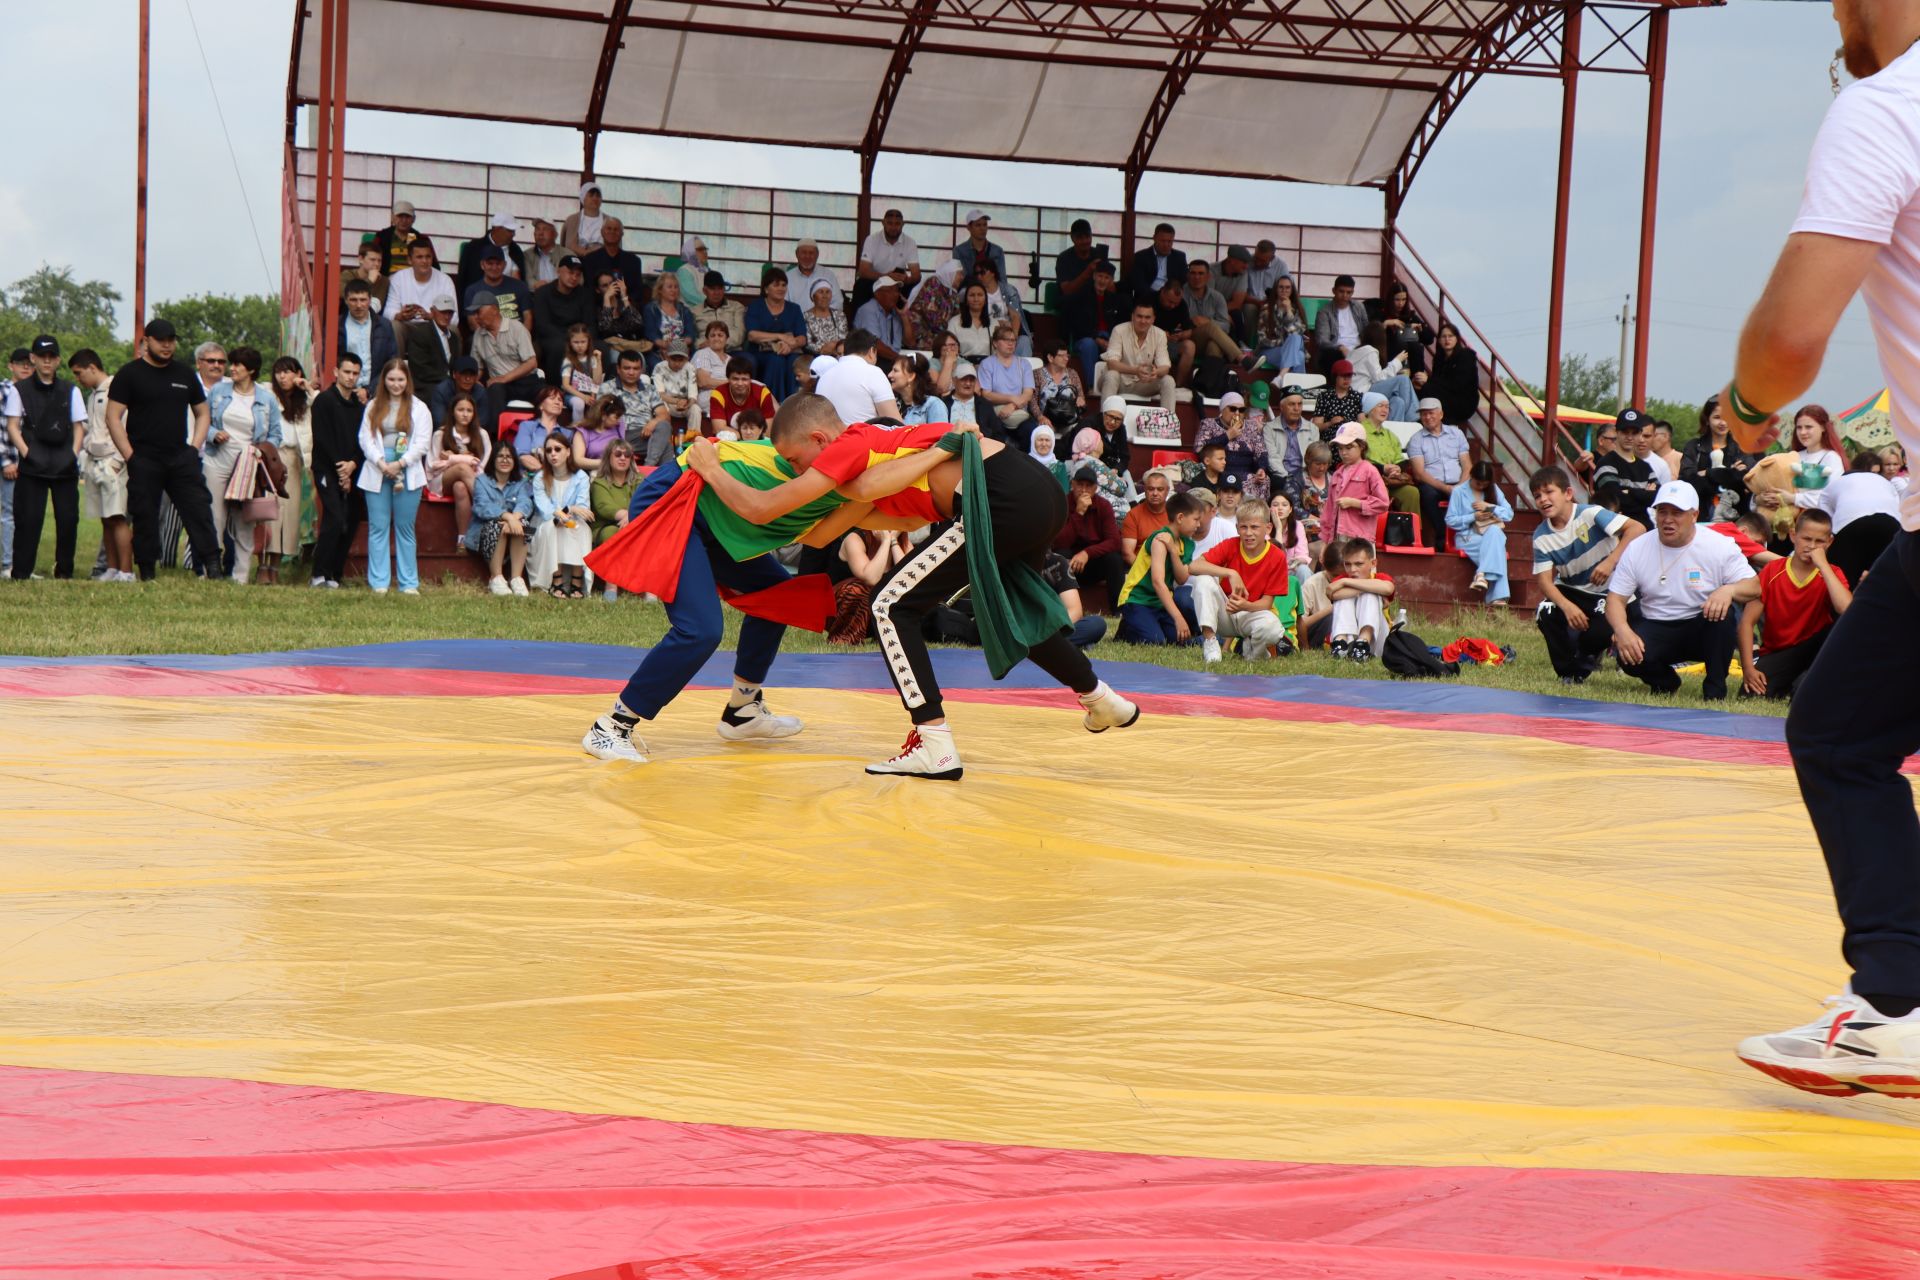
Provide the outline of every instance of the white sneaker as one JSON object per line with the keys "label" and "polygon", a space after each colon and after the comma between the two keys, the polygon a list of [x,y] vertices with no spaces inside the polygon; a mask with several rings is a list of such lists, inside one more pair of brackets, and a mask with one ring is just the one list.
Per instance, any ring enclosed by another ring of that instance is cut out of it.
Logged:
{"label": "white sneaker", "polygon": [[1486,592],[1489,588],[1489,581],[1484,574],[1476,573],[1469,585],[1471,591],[1477,592]]}
{"label": "white sneaker", "polygon": [[372,587],[371,590],[372,594],[379,595],[387,595],[389,588],[382,586],[380,587]]}
{"label": "white sneaker", "polygon": [[1089,732],[1100,733],[1112,728],[1127,728],[1139,720],[1140,710],[1138,706],[1115,692],[1102,680],[1092,693],[1080,696],[1080,700],[1086,711],[1084,725]]}
{"label": "white sneaker", "polygon": [[960,780],[964,769],[954,746],[951,730],[944,728],[915,728],[911,730],[898,754],[887,761],[866,766],[865,773],[873,775],[918,777],[935,780]]}
{"label": "white sneaker", "polygon": [[514,578],[509,585],[512,594],[517,597],[529,597],[529,591],[526,582],[521,578]]}
{"label": "white sneaker", "polygon": [[317,589],[322,589],[329,586],[329,580],[322,576],[315,576],[309,583],[310,588]]}
{"label": "white sneaker", "polygon": [[138,580],[134,573],[127,571],[110,570],[103,576],[103,580],[115,582],[134,582]]}
{"label": "white sneaker", "polygon": [[327,579],[324,584],[328,589],[337,590],[342,589],[342,584],[339,580]]}
{"label": "white sneaker", "polygon": [[490,579],[488,586],[490,594],[497,596],[508,596],[510,592],[506,579],[502,576],[495,576]]}
{"label": "white sneaker", "polygon": [[400,588],[399,594],[405,596],[420,596],[420,591],[418,587]]}
{"label": "white sneaker", "polygon": [[738,708],[729,707],[724,709],[716,730],[721,738],[731,741],[786,738],[801,732],[805,725],[799,718],[791,716],[776,716],[766,709],[763,693],[756,693],[753,700]]}
{"label": "white sneaker", "polygon": [[1811,1093],[1843,1097],[1872,1091],[1894,1097],[1920,1099],[1920,1012],[1897,1019],[1886,1018],[1859,996],[1845,995],[1825,999],[1829,1012],[1801,1027],[1743,1040],[1736,1051],[1742,1061],[1776,1080]]}
{"label": "white sneaker", "polygon": [[1217,638],[1213,636],[1207,636],[1202,639],[1202,651],[1204,663],[1215,664],[1222,660],[1222,648]]}
{"label": "white sneaker", "polygon": [[637,734],[622,732],[617,724],[609,717],[603,716],[594,722],[582,739],[582,746],[587,753],[605,761],[624,761],[634,763],[646,763],[645,743]]}

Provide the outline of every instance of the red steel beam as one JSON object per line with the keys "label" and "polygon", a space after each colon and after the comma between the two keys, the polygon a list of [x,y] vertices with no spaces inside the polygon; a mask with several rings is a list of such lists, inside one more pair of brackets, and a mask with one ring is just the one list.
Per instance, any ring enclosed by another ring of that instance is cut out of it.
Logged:
{"label": "red steel beam", "polygon": [[333,120],[335,42],[337,31],[336,0],[321,0],[321,24],[318,91],[314,123],[316,154],[313,227],[314,231],[313,254],[315,352],[322,380],[331,376],[333,332],[328,299],[337,290],[330,290],[327,272],[329,238],[338,235],[329,218],[331,206],[329,198],[334,151],[332,134]]}
{"label": "red steel beam", "polygon": [[856,257],[870,230],[873,175],[891,114],[929,24],[938,12],[940,0],[914,0],[913,8],[907,14],[879,88],[866,132],[859,146],[860,186],[856,209]]}
{"label": "red steel beam", "polygon": [[1125,197],[1122,225],[1122,251],[1129,259],[1134,250],[1137,190],[1166,124],[1211,42],[1208,37],[1228,25],[1247,0],[1211,0],[1195,24],[1196,41],[1179,49],[1167,66],[1158,89],[1150,102],[1122,171]]}
{"label": "red steel beam", "polygon": [[611,78],[626,28],[632,0],[616,0],[607,18],[607,30],[589,99],[586,117],[581,127],[584,133],[582,183],[594,178],[597,144]]}
{"label": "red steel beam", "polygon": [[1541,445],[1542,466],[1554,465],[1560,386],[1560,368],[1571,182],[1580,56],[1581,5],[1578,0],[1568,0],[1563,39],[1564,76],[1555,219],[1553,236],[1547,340],[1547,361]]}
{"label": "red steel beam", "polygon": [[1643,187],[1638,277],[1636,298],[1638,310],[1633,343],[1632,405],[1643,408],[1646,402],[1647,364],[1650,344],[1654,253],[1667,59],[1668,13],[1663,9],[1653,13],[1648,40],[1649,99]]}
{"label": "red steel beam", "polygon": [[136,231],[133,310],[133,340],[137,343],[145,322],[148,200],[150,41],[150,0],[140,0],[138,15],[137,126],[136,187]]}

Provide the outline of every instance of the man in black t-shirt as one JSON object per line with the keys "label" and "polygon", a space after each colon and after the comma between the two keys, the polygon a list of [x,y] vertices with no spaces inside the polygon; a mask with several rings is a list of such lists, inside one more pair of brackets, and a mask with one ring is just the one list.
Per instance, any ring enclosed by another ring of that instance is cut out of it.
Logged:
{"label": "man in black t-shirt", "polygon": [[1172,375],[1176,386],[1185,385],[1192,369],[1196,352],[1193,321],[1184,296],[1184,281],[1169,278],[1167,284],[1153,296],[1154,324],[1168,335],[1168,354],[1173,365]]}
{"label": "man in black t-shirt", "polygon": [[[207,566],[215,576],[220,572],[220,549],[212,518],[211,500],[198,455],[210,427],[205,391],[191,369],[174,359],[177,337],[174,326],[163,318],[147,322],[142,353],[115,373],[110,391],[106,422],[115,447],[127,462],[129,514],[133,529],[134,557],[141,581],[153,580],[160,549],[160,499],[164,492],[182,518],[196,566]],[[182,440],[181,423],[190,409],[193,425],[188,439]]]}
{"label": "man in black t-shirt", "polygon": [[1636,448],[1641,432],[1647,428],[1645,415],[1629,407],[1617,419],[1615,453],[1597,458],[1592,483],[1595,492],[1606,485],[1617,486],[1620,492],[1620,513],[1649,528],[1651,503],[1660,483],[1652,464],[1636,455]]}

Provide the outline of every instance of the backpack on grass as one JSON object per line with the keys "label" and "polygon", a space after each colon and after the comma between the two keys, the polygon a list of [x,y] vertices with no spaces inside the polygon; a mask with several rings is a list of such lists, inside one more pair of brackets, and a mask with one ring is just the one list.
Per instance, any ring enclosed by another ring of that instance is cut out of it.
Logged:
{"label": "backpack on grass", "polygon": [[1459,675],[1458,662],[1443,662],[1432,653],[1422,639],[1402,627],[1391,631],[1385,641],[1381,658],[1383,666],[1394,675],[1409,678],[1428,678]]}

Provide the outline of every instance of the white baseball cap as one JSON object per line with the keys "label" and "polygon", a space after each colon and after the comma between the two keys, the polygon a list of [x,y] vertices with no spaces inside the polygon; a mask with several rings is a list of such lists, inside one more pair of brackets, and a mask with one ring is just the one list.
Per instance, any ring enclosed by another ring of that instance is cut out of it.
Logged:
{"label": "white baseball cap", "polygon": [[1659,489],[1651,506],[1668,506],[1684,511],[1698,511],[1699,505],[1698,494],[1690,483],[1678,480],[1665,482]]}
{"label": "white baseball cap", "polygon": [[969,224],[975,221],[986,220],[990,220],[989,215],[982,210],[976,207],[968,211],[964,221]]}
{"label": "white baseball cap", "polygon": [[511,213],[502,211],[493,213],[488,229],[507,229],[518,235],[522,229],[517,221]]}
{"label": "white baseball cap", "polygon": [[815,357],[809,365],[809,371],[811,376],[816,379],[820,377],[828,370],[834,367],[838,362],[836,358],[830,355],[821,354]]}

